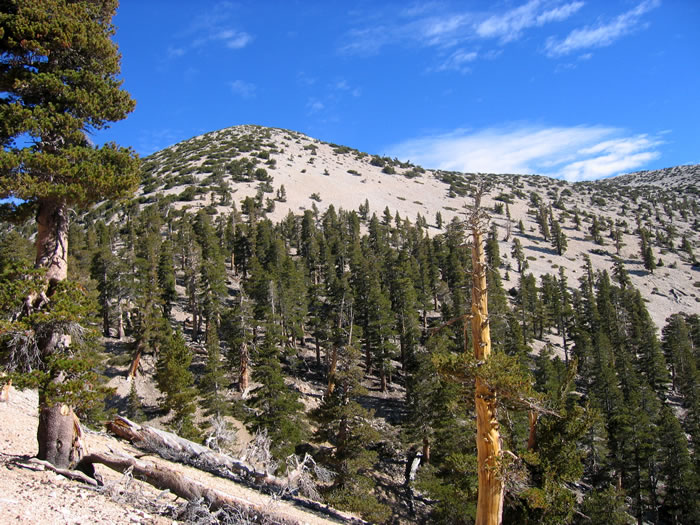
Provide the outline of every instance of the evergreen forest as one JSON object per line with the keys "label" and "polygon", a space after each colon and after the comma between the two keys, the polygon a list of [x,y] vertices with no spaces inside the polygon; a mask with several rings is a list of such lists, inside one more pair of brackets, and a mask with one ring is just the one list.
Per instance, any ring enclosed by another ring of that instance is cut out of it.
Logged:
{"label": "evergreen forest", "polygon": [[[318,480],[318,499],[374,522],[472,523],[476,513],[477,479],[474,404],[474,378],[483,379],[497,396],[499,429],[504,453],[496,467],[505,487],[504,523],[697,523],[700,519],[697,495],[700,485],[700,314],[674,312],[657,328],[622,259],[613,255],[611,270],[596,268],[587,253],[580,276],[574,279],[562,265],[534,276],[522,245],[532,235],[552,244],[552,254],[566,251],[564,228],[589,228],[592,243],[615,246],[615,227],[593,215],[581,226],[578,209],[556,214],[533,193],[529,207],[536,232],[522,230],[522,218],[509,217],[484,228],[492,360],[477,362],[470,353],[472,333],[466,329],[473,287],[469,227],[457,214],[438,226],[419,215],[413,220],[390,208],[374,211],[369,198],[355,210],[311,207],[273,222],[260,192],[237,203],[229,196],[224,214],[211,206],[175,206],[172,198],[162,194],[100,204],[70,221],[69,279],[52,301],[53,324],[78,319],[84,333],[73,357],[60,365],[70,379],[59,394],[73,403],[80,420],[97,425],[115,411],[137,421],[154,420],[183,437],[222,450],[236,450],[236,427],[267,442],[269,472],[282,473],[290,456],[308,454],[330,475]],[[38,368],[12,361],[20,330],[40,330],[44,318],[11,318],[34,281],[33,221],[2,225],[0,269],[6,363],[28,387],[50,379]],[[652,237],[640,214],[637,229],[644,274],[652,275],[655,259],[645,262],[645,251],[664,250],[658,230]],[[697,200],[685,198],[665,212],[698,218]],[[678,242],[675,249],[688,264],[695,264],[692,250]],[[489,190],[489,178],[454,178]],[[503,214],[504,198],[485,210],[490,217]],[[116,396],[114,377],[131,386]],[[185,187],[196,195],[207,195],[195,184]],[[277,190],[277,203],[285,202],[284,186]],[[158,396],[142,400],[148,387]]]}

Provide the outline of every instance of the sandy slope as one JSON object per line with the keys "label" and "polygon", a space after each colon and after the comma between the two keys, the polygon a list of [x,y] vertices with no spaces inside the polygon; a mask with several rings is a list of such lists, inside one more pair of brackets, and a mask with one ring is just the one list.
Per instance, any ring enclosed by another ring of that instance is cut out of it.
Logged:
{"label": "sandy slope", "polygon": [[[529,269],[538,279],[545,273],[557,274],[559,265],[565,268],[570,288],[576,288],[583,274],[584,256],[588,254],[595,270],[611,270],[615,249],[605,229],[606,245],[595,245],[588,234],[589,223],[584,219],[581,231],[574,230],[572,218],[561,220],[568,242],[568,250],[561,256],[557,255],[550,244],[541,238],[534,217],[528,213],[530,192],[538,194],[546,206],[552,203],[554,193],[571,192],[564,200],[565,210],[554,210],[556,216],[576,210],[627,223],[627,231],[623,236],[624,246],[620,255],[635,287],[641,291],[653,320],[660,330],[669,315],[678,312],[700,312],[700,274],[683,254],[654,250],[657,258],[663,258],[664,265],[652,275],[644,270],[639,251],[639,236],[634,233],[637,202],[616,197],[616,187],[643,187],[641,201],[652,202],[655,197],[661,202],[652,206],[663,219],[663,197],[653,196],[654,191],[665,189],[678,198],[698,201],[699,166],[690,166],[628,175],[591,183],[574,184],[539,176],[481,175],[493,184],[482,204],[491,210],[499,193],[511,193],[514,201],[510,205],[512,237],[505,241],[506,219],[504,215],[492,214],[492,221],[499,226],[500,252],[504,262],[501,272],[507,288],[517,286],[516,266],[510,255],[513,238],[519,237],[529,261]],[[287,201],[275,203],[275,209],[266,215],[274,222],[282,220],[290,211],[298,215],[315,205],[321,214],[332,204],[336,209],[355,210],[367,200],[373,213],[381,217],[385,208],[414,222],[418,213],[431,225],[427,232],[430,237],[440,232],[435,226],[435,214],[439,210],[446,224],[455,217],[463,219],[472,200],[468,197],[448,197],[448,185],[436,178],[436,172],[429,170],[415,178],[403,177],[409,168],[397,168],[394,176],[383,173],[381,168],[370,164],[371,156],[355,151],[339,153],[335,146],[292,131],[252,126],[236,126],[196,137],[155,154],[151,158],[163,164],[163,154],[168,151],[172,158],[183,155],[185,166],[200,167],[207,158],[207,147],[197,145],[207,141],[215,147],[231,138],[248,135],[260,137],[265,149],[274,146],[270,158],[276,160],[276,168],[268,168],[274,190],[285,186]],[[678,232],[677,246],[685,233],[695,245],[696,255],[700,250],[700,238],[692,226],[697,217],[682,218],[676,212],[672,220]],[[256,195],[258,182],[231,182],[232,197],[239,207],[243,198]],[[176,208],[189,207],[194,211],[215,203],[211,193],[205,193],[192,202],[174,202]],[[185,186],[176,186],[165,191],[156,188],[152,193],[179,194]],[[602,194],[607,198],[604,206],[593,203],[593,198]],[[218,213],[227,214],[232,210],[229,206],[216,206]],[[515,227],[520,219],[526,230],[521,235]],[[195,170],[195,178],[201,183],[207,176]],[[165,170],[157,175],[164,179],[173,172]],[[257,151],[251,151],[236,158],[253,157]],[[321,198],[320,202],[310,199],[313,192]]]}
{"label": "sandy slope", "polygon": [[[38,399],[35,391],[18,392],[12,389],[10,402],[0,402],[0,525],[9,524],[127,524],[131,523],[166,524],[173,523],[172,519],[158,513],[169,513],[184,502],[168,494],[164,494],[149,485],[122,475],[101,465],[97,465],[98,473],[104,477],[105,490],[97,491],[47,471],[38,472],[19,466],[18,463],[36,454],[37,403]],[[301,524],[322,525],[338,523],[253,490],[190,468],[166,462],[149,456],[145,460],[168,465],[187,476],[233,496],[253,503]],[[132,454],[140,454],[132,447],[104,434],[89,432],[87,436],[88,449],[93,452],[104,451],[124,452]]]}

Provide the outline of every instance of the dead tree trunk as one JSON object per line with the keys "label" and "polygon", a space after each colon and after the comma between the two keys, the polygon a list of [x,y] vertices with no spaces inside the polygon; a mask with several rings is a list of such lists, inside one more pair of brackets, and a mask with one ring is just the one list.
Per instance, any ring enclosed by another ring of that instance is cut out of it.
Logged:
{"label": "dead tree trunk", "polygon": [[529,426],[529,431],[527,449],[530,450],[534,450],[536,446],[536,429],[538,418],[538,413],[534,410],[530,410],[528,414]]}
{"label": "dead tree trunk", "polygon": [[[497,402],[496,395],[481,378],[477,377],[475,383],[475,394],[477,425],[478,479],[478,497],[476,519],[476,525],[500,525],[502,517],[504,489],[499,470],[501,451],[501,442],[497,417]],[[474,211],[471,218],[473,279],[472,288],[471,324],[474,356],[478,361],[487,361],[491,352],[490,330],[488,314],[488,301],[485,258],[482,235],[484,230],[480,213],[480,194],[476,200]]]}
{"label": "dead tree trunk", "polygon": [[169,490],[176,495],[189,501],[203,500],[209,507],[213,511],[228,507],[245,512],[245,514],[258,523],[269,523],[269,517],[273,518],[275,523],[291,524],[295,522],[276,514],[267,509],[241,498],[237,498],[206,486],[172,469],[140,460],[127,456],[120,456],[104,453],[95,453],[87,456],[81,461],[82,465],[102,464],[119,472],[124,472],[130,469],[135,478],[143,480],[161,490]]}
{"label": "dead tree trunk", "polygon": [[143,346],[140,342],[137,346],[135,353],[130,366],[127,373],[127,381],[129,381],[133,378],[135,378],[137,372],[139,367],[143,349]]}
{"label": "dead tree trunk", "polygon": [[249,464],[226,455],[218,453],[206,447],[180,437],[172,433],[145,426],[140,425],[120,416],[116,416],[113,420],[106,424],[107,429],[118,437],[128,440],[140,449],[157,454],[164,458],[195,466],[200,469],[215,474],[228,471],[235,474],[238,480],[243,480],[279,490],[285,489],[286,485],[284,480],[259,471]]}
{"label": "dead tree trunk", "polygon": [[[80,424],[71,407],[65,404],[53,404],[44,391],[39,394],[39,424],[37,432],[38,450],[38,458],[49,462],[58,468],[71,468],[82,454],[80,437],[81,433]],[[59,200],[42,200],[39,204],[37,217],[36,256],[35,267],[46,269],[47,290],[45,295],[50,299],[57,284],[67,278],[68,262],[68,229],[69,223],[67,206]],[[52,332],[40,338],[38,344],[44,362],[54,353],[59,346],[69,346],[70,337]],[[53,382],[62,382],[62,376],[53,377]]]}
{"label": "dead tree trunk", "polygon": [[249,363],[250,357],[247,343],[244,342],[241,346],[240,350],[239,373],[239,377],[238,388],[241,393],[245,395],[249,388],[249,375],[250,377]]}

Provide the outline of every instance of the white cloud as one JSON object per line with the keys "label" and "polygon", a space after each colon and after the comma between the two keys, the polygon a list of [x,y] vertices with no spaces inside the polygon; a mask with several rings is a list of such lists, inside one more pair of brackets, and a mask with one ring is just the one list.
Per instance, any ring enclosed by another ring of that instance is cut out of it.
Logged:
{"label": "white cloud", "polygon": [[233,93],[247,99],[255,97],[256,91],[256,87],[254,84],[240,80],[236,80],[229,83],[231,89]]}
{"label": "white cloud", "polygon": [[595,179],[632,171],[661,156],[658,148],[663,142],[657,138],[644,135],[629,135],[616,128],[600,126],[551,127],[522,125],[487,129],[473,132],[460,130],[450,133],[405,141],[389,148],[389,155],[415,162],[429,168],[481,173],[540,174],[563,178],[571,181]]}
{"label": "white cloud", "polygon": [[244,48],[253,40],[252,36],[246,32],[234,28],[231,19],[237,6],[229,2],[219,2],[212,5],[208,10],[193,17],[188,27],[175,36],[180,39],[187,39],[188,43],[177,47],[171,46],[169,56],[173,58],[183,56],[188,48],[193,49],[216,45],[222,45],[226,48],[235,50]]}
{"label": "white cloud", "polygon": [[181,56],[185,54],[185,50],[181,47],[177,47],[169,46],[167,52],[167,56],[170,58],[176,58]]}
{"label": "white cloud", "polygon": [[493,37],[498,38],[506,42],[514,40],[520,37],[525,29],[533,27],[540,27],[547,23],[565,20],[585,5],[581,0],[550,9],[544,8],[542,0],[530,0],[529,2],[519,7],[501,14],[493,15],[479,24],[476,29],[478,35],[485,38]]}
{"label": "white cloud", "polygon": [[317,99],[312,98],[308,100],[307,105],[307,109],[309,114],[314,114],[320,112],[326,108],[323,102]]}
{"label": "white cloud", "polygon": [[452,70],[464,73],[471,71],[469,65],[478,58],[478,53],[474,51],[466,51],[462,49],[459,49],[454,52],[444,61],[435,68],[436,71],[443,71]]}
{"label": "white cloud", "polygon": [[642,16],[660,5],[660,0],[644,0],[633,9],[615,17],[612,21],[591,26],[586,26],[575,30],[562,40],[551,37],[546,41],[545,50],[550,57],[563,56],[579,50],[608,46],[620,38],[638,29],[643,25]]}
{"label": "white cloud", "polygon": [[252,37],[248,33],[235,31],[236,30],[227,30],[217,35],[217,39],[223,41],[226,47],[233,49],[240,49],[244,47],[252,41]]}
{"label": "white cloud", "polygon": [[385,12],[374,18],[383,20],[381,24],[357,27],[348,32],[340,49],[343,53],[366,55],[377,54],[384,46],[407,43],[427,47],[450,48],[458,46],[466,42],[491,39],[498,39],[505,43],[520,38],[526,29],[543,26],[549,23],[564,21],[583,7],[584,2],[579,0],[564,3],[560,0],[530,0],[517,8],[502,12],[479,13],[469,11],[449,12],[439,5],[431,4],[430,9],[415,6],[396,12]]}
{"label": "white cloud", "polygon": [[340,79],[331,85],[330,87],[337,92],[341,92],[348,93],[354,97],[358,97],[361,95],[361,91],[358,87],[353,87],[344,79]]}

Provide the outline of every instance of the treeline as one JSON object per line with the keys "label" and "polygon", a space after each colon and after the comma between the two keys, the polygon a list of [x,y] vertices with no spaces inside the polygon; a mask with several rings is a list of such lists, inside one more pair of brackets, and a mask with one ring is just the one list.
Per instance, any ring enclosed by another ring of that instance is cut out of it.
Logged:
{"label": "treeline", "polygon": [[[278,462],[296,451],[313,450],[317,461],[336,473],[324,495],[328,502],[381,523],[390,516],[386,486],[376,490],[377,472],[386,468],[389,449],[410,450],[407,461],[418,455],[423,459],[415,484],[404,492],[398,482],[393,496],[411,513],[416,489],[428,503],[431,523],[472,523],[477,485],[473,382],[480,363],[470,363],[461,375],[449,366],[471,343],[462,323],[471,306],[471,262],[463,225],[456,219],[431,238],[422,216],[413,222],[386,209],[377,216],[366,203],[357,211],[311,209],[273,224],[251,198],[242,207],[222,216],[174,210],[167,202],[123,206],[112,223],[88,218],[71,225],[71,278],[96,297],[103,335],[132,341],[126,362],[134,374],[143,355],[152,353],[157,359],[156,381],[173,430],[193,439],[215,436],[229,414],[244,420],[251,431],[266,431]],[[611,275],[593,268],[589,259],[579,283],[569,283],[564,268],[536,279],[528,270],[518,236],[513,233],[512,256],[517,263],[518,285],[507,291],[498,272],[506,267],[499,252],[499,227],[487,233],[489,316],[494,353],[503,356],[488,377],[502,399],[499,420],[506,453],[500,468],[506,483],[505,523],[698,523],[700,516],[696,495],[700,492],[700,397],[697,368],[700,362],[700,316],[679,314],[669,317],[660,341],[643,300],[619,262]],[[5,287],[31,252],[24,237],[11,231],[4,233],[0,269]],[[322,382],[324,394],[318,409],[306,410],[290,379]],[[402,393],[390,425],[375,419],[367,401]],[[142,408],[133,388],[127,414],[137,418]],[[198,402],[207,419],[194,421]],[[192,367],[193,359],[203,360],[203,367]],[[368,384],[380,392],[371,396]]]}

